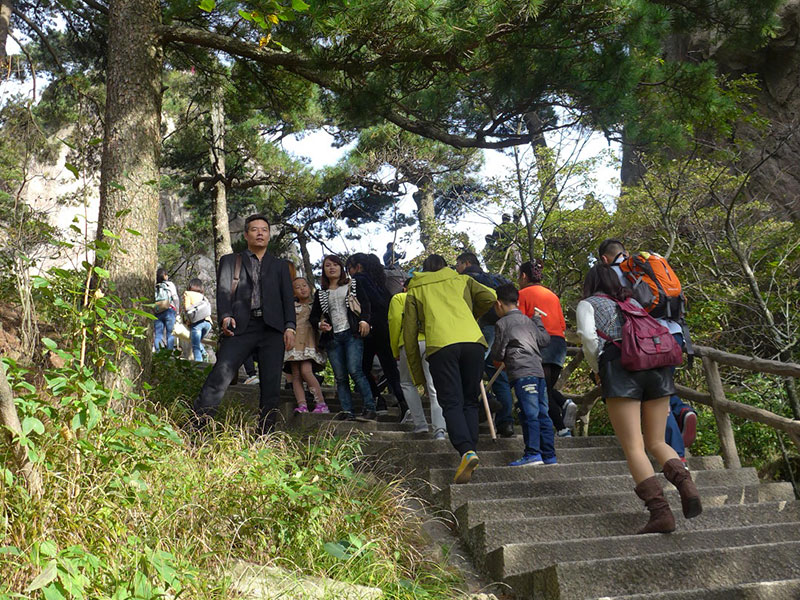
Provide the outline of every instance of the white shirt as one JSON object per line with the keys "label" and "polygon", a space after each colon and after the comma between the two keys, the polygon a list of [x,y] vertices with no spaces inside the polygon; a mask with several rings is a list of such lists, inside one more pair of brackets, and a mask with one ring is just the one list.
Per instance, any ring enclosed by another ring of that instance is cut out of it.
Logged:
{"label": "white shirt", "polygon": [[599,357],[601,349],[600,339],[597,333],[594,310],[594,307],[588,302],[583,300],[578,303],[576,310],[577,332],[581,339],[584,356],[586,360],[593,372],[597,373],[598,369]]}
{"label": "white shirt", "polygon": [[332,322],[333,332],[338,333],[349,329],[349,324],[347,314],[346,298],[348,293],[349,285],[342,285],[333,290],[329,290],[329,303],[330,315]]}

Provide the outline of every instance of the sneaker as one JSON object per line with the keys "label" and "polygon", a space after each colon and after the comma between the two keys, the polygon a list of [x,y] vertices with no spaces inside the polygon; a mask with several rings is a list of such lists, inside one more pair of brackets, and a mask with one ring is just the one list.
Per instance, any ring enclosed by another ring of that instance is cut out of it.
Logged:
{"label": "sneaker", "polygon": [[559,437],[572,437],[572,434],[570,430],[571,429],[565,428],[555,433]]}
{"label": "sneaker", "polygon": [[467,483],[470,481],[473,472],[479,463],[479,459],[477,455],[474,451],[468,451],[463,455],[459,466],[456,471],[454,478],[454,483],[458,484]]}
{"label": "sneaker", "polygon": [[383,396],[378,396],[376,399],[376,414],[384,415],[388,414],[388,411],[386,401]]}
{"label": "sneaker", "polygon": [[427,424],[419,427],[415,427],[414,431],[412,432],[418,434],[421,433],[427,433],[429,432],[429,428]]}
{"label": "sneaker", "polygon": [[577,407],[576,403],[569,399],[567,399],[564,404],[563,409],[563,421],[566,428],[570,429],[574,427],[576,423]]}
{"label": "sneaker", "polygon": [[443,441],[447,439],[446,433],[443,429],[438,429],[434,432],[433,436],[433,440],[438,441]]}
{"label": "sneaker", "polygon": [[688,408],[684,408],[681,414],[682,417],[681,430],[682,437],[686,448],[690,447],[696,439],[697,429],[697,416],[695,412]]}
{"label": "sneaker", "polygon": [[249,376],[244,382],[245,385],[252,385],[259,384],[260,382],[259,377],[256,375],[252,375],[254,376]]}
{"label": "sneaker", "polygon": [[543,464],[548,465],[552,465],[557,464],[557,460],[556,456],[551,456],[553,457],[543,457]]}
{"label": "sneaker", "polygon": [[377,417],[376,410],[364,410],[359,416],[354,419],[358,421],[363,422],[375,421]]}
{"label": "sneaker", "polygon": [[309,412],[307,406],[308,405],[299,405],[294,409],[294,413],[297,414],[307,413]]}
{"label": "sneaker", "polygon": [[400,421],[400,424],[408,424],[413,423],[413,417],[410,412],[408,410]]}
{"label": "sneaker", "polygon": [[351,412],[347,411],[343,411],[338,413],[335,417],[336,420],[343,421],[356,421],[355,415]]}
{"label": "sneaker", "polygon": [[314,409],[313,409],[312,413],[318,413],[316,414],[324,413],[326,414],[330,412],[329,408],[325,402],[320,402],[316,404]]}
{"label": "sneaker", "polygon": [[527,466],[540,465],[544,464],[541,454],[526,454],[521,458],[515,461],[510,462],[508,466],[516,467],[519,466]]}

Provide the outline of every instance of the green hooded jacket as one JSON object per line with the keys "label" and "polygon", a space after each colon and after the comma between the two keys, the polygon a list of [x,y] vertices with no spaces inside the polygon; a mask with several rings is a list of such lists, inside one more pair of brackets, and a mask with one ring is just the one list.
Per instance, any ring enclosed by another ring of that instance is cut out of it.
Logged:
{"label": "green hooded jacket", "polygon": [[487,344],[476,320],[490,309],[496,300],[495,292],[467,275],[461,275],[449,268],[431,272],[415,272],[409,285],[403,318],[403,335],[409,367],[415,384],[422,385],[425,381],[417,339],[420,332],[424,333],[426,342],[426,354],[430,356],[440,349],[453,344],[467,342]]}

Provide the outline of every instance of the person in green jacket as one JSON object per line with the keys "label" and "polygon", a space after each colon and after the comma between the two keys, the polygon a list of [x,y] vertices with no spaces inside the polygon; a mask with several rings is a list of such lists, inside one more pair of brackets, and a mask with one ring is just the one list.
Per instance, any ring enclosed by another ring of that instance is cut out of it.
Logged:
{"label": "person in green jacket", "polygon": [[476,452],[478,437],[478,400],[484,359],[487,343],[476,320],[491,308],[496,300],[495,292],[467,275],[461,275],[447,266],[443,256],[432,254],[423,261],[423,272],[415,273],[408,287],[403,320],[403,337],[410,371],[415,385],[422,385],[425,381],[417,339],[420,332],[425,334],[427,360],[447,426],[450,442],[462,457],[454,478],[455,483],[467,483],[479,462]]}

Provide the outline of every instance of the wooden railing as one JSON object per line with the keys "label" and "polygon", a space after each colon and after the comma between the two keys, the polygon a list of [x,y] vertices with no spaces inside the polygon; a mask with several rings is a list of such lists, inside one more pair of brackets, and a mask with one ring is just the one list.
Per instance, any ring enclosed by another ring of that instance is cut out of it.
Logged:
{"label": "wooden railing", "polygon": [[[712,409],[718,429],[722,458],[727,468],[739,468],[741,464],[729,415],[734,415],[748,420],[766,425],[776,430],[786,433],[800,451],[800,421],[787,418],[763,409],[727,399],[720,374],[719,365],[731,366],[746,370],[786,377],[800,378],[800,364],[782,362],[729,353],[705,346],[694,346],[695,355],[701,358],[708,392],[702,392],[676,383],[677,394],[688,401],[708,406]],[[595,387],[587,392],[576,397],[567,393],[578,405],[578,435],[588,435],[589,414],[594,404],[601,396],[600,387]],[[564,368],[556,387],[560,389],[584,358],[581,348],[569,347],[568,352],[573,358]]]}

